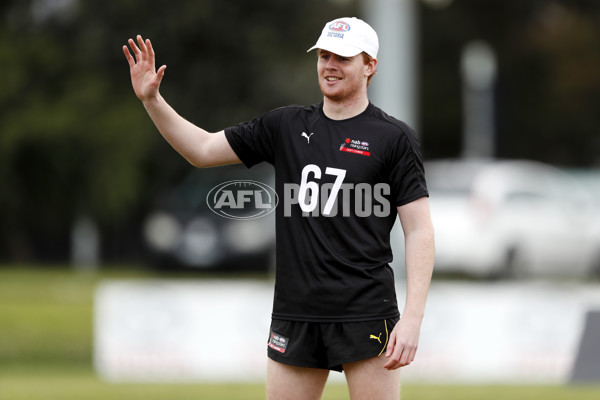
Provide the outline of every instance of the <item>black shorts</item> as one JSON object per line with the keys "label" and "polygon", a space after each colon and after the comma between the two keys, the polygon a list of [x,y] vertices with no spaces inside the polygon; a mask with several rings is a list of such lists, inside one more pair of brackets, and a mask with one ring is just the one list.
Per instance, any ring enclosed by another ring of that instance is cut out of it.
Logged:
{"label": "black shorts", "polygon": [[387,346],[389,335],[400,318],[396,317],[391,319],[359,322],[341,322],[329,323],[289,321],[273,319],[271,325],[268,343],[268,357],[275,361],[296,366],[342,371],[342,364],[367,359],[383,354]]}

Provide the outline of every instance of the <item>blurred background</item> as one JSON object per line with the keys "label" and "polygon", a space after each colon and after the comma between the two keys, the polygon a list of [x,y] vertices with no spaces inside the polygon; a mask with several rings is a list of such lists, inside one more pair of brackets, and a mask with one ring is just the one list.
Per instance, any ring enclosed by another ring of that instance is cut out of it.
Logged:
{"label": "blurred background", "polygon": [[[0,376],[0,382],[15,389],[10,398],[18,398],[27,381],[26,370],[66,370],[70,380],[81,369],[95,377],[92,366],[101,334],[98,319],[121,293],[108,300],[94,292],[113,293],[106,280],[211,284],[213,280],[271,286],[273,259],[273,221],[270,217],[249,221],[228,221],[211,212],[204,201],[210,188],[233,178],[271,183],[273,171],[267,166],[194,169],[161,138],[131,89],[128,67],[121,48],[136,33],[152,39],[158,65],[169,65],[160,92],[182,116],[212,132],[236,124],[283,105],[320,103],[314,55],[305,51],[314,44],[325,22],[341,16],[357,16],[370,22],[380,35],[379,71],[370,88],[370,100],[392,115],[411,124],[421,141],[431,195],[431,205],[436,234],[437,259],[432,296],[443,303],[448,297],[471,304],[495,289],[499,299],[524,295],[533,315],[548,315],[530,326],[541,337],[553,315],[547,311],[546,296],[567,301],[553,304],[567,312],[576,312],[560,355],[544,370],[544,359],[522,361],[541,370],[528,381],[555,384],[572,380],[587,329],[593,324],[592,311],[600,308],[600,134],[600,2],[592,0],[481,1],[471,0],[252,0],[155,1],[7,0],[0,5]],[[434,328],[444,320],[433,317],[424,340],[443,341]],[[397,247],[394,268],[402,280],[402,247]],[[443,374],[434,357],[424,356],[423,366]],[[416,367],[415,382],[428,378]],[[498,381],[492,373],[478,381]],[[586,353],[600,354],[597,343]],[[433,303],[433,311],[447,312]],[[269,304],[259,313],[268,315]]]}

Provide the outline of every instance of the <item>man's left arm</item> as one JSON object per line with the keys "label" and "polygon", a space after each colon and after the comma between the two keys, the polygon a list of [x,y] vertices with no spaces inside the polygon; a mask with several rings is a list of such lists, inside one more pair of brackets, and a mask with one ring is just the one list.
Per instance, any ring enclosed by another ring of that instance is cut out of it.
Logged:
{"label": "man's left arm", "polygon": [[424,197],[397,208],[405,238],[406,264],[406,300],[404,310],[400,320],[396,325],[391,334],[386,353],[388,360],[384,367],[391,370],[408,365],[414,360],[418,345],[421,323],[424,315],[426,300],[432,276],[434,261],[434,234],[430,214],[428,197]]}

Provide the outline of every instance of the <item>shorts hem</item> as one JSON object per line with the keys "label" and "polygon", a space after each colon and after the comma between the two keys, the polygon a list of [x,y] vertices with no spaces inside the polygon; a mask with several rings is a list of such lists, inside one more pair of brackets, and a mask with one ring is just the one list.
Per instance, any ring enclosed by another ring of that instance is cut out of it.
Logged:
{"label": "shorts hem", "polygon": [[287,358],[280,358],[275,355],[267,354],[270,359],[276,362],[297,367],[318,369],[329,370],[339,372],[343,372],[343,365],[345,364],[367,360],[373,358],[382,356],[383,353],[376,354],[353,357],[348,359],[340,362],[333,363],[329,366],[316,366],[309,363]]}
{"label": "shorts hem", "polygon": [[367,360],[373,358],[379,357],[383,355],[384,351],[380,351],[379,353],[370,355],[353,357],[338,363],[333,364],[336,366],[339,366],[340,370],[343,370],[343,365],[345,364],[362,361]]}
{"label": "shorts hem", "polygon": [[288,365],[305,368],[321,369],[326,370],[334,370],[340,372],[343,370],[341,369],[332,368],[324,366],[319,366],[311,365],[311,363],[299,361],[294,359],[286,358],[282,357],[278,357],[277,354],[272,354],[268,352],[267,354],[268,358],[276,362]]}

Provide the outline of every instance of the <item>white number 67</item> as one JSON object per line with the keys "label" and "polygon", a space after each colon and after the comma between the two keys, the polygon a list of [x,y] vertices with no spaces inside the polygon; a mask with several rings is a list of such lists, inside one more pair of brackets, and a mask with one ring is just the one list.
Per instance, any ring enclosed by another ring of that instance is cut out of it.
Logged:
{"label": "white number 67", "polygon": [[[316,182],[307,180],[309,173],[314,173],[314,179],[321,179],[321,170],[317,165],[309,164],[302,169],[301,182],[299,190],[299,203],[300,207],[303,211],[308,213],[314,211],[318,204],[319,192],[319,187]],[[346,174],[346,170],[331,167],[327,167],[324,174],[336,176],[336,178],[328,198],[323,209],[323,215],[329,215],[332,209]]]}

